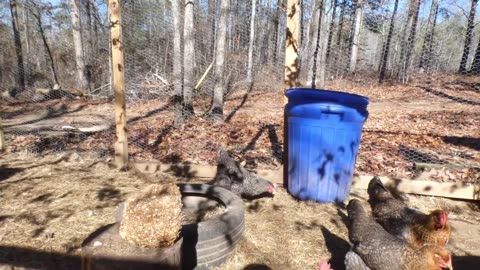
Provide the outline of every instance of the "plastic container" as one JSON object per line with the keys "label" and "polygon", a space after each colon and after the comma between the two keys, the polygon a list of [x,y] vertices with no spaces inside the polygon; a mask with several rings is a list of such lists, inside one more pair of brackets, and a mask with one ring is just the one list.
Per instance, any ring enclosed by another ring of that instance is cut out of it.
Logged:
{"label": "plastic container", "polygon": [[357,155],[360,142],[363,125],[368,116],[367,106],[370,100],[366,97],[341,92],[303,88],[287,89],[288,103],[286,107],[286,112],[288,120],[288,192],[300,200],[312,200],[320,202],[342,202],[346,200],[349,194]]}

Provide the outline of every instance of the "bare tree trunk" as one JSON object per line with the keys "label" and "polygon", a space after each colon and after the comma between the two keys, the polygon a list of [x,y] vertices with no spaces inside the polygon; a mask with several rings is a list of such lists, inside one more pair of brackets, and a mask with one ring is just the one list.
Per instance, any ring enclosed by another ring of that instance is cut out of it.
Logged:
{"label": "bare tree trunk", "polygon": [[[25,79],[23,57],[21,38],[20,33],[18,29],[18,22],[17,5],[16,0],[10,0],[10,7],[12,23],[13,35],[14,33],[15,50],[17,62],[16,83],[16,89],[20,90],[19,92],[23,91],[25,87]],[[18,94],[16,90],[14,95]]]}
{"label": "bare tree trunk", "polygon": [[[99,16],[97,7],[95,6],[95,2],[92,2],[92,11],[94,16],[93,25],[93,31],[92,44],[94,55],[95,56],[97,55],[98,47],[99,33],[98,29],[99,23]],[[105,31],[103,27],[102,29],[104,31]]]}
{"label": "bare tree trunk", "polygon": [[465,36],[465,40],[463,52],[460,64],[459,73],[466,73],[467,69],[467,64],[472,44],[473,31],[475,26],[475,17],[478,0],[472,0],[471,8],[470,11],[468,19],[467,28]]}
{"label": "bare tree trunk", "polygon": [[54,59],[50,47],[46,38],[46,34],[45,34],[42,22],[41,13],[41,11],[39,7],[38,9],[38,14],[32,13],[32,15],[36,18],[37,22],[38,31],[40,34],[49,59],[50,60],[51,68],[53,75],[54,79],[54,83],[59,86],[59,82],[55,65]]}
{"label": "bare tree trunk", "polygon": [[395,17],[398,9],[399,1],[400,0],[395,0],[394,8],[393,11],[391,19],[389,31],[387,36],[387,40],[385,42],[384,46],[384,50],[382,56],[380,67],[379,82],[383,82],[385,75],[391,44],[393,36],[393,33],[395,25]]}
{"label": "bare tree trunk", "polygon": [[238,5],[238,1],[234,0],[231,0],[231,11],[229,14],[230,28],[228,38],[229,46],[228,53],[232,53],[236,51],[235,42],[237,33],[238,15],[235,11],[237,11],[236,10],[235,6]]}
{"label": "bare tree trunk", "polygon": [[303,44],[304,40],[304,24],[303,20],[304,16],[304,0],[300,0],[300,7],[299,11],[300,23],[300,44]]}
{"label": "bare tree trunk", "polygon": [[355,16],[354,29],[351,47],[350,61],[349,70],[352,73],[354,73],[356,69],[356,65],[358,57],[358,46],[360,34],[360,30],[363,22],[364,4],[363,0],[356,0],[355,9]]}
{"label": "bare tree trunk", "polygon": [[183,61],[184,75],[183,94],[184,110],[184,115],[188,118],[194,114],[193,103],[194,74],[194,66],[195,62],[194,59],[195,51],[194,28],[194,0],[185,0],[185,6],[184,39],[184,57]]}
{"label": "bare tree trunk", "polygon": [[76,70],[77,82],[77,86],[81,89],[88,89],[88,83],[87,79],[85,75],[85,63],[83,47],[82,34],[82,30],[79,9],[77,0],[70,0],[70,12],[72,25],[73,39],[74,46],[75,50]]}
{"label": "bare tree trunk", "polygon": [[215,8],[216,6],[215,0],[208,0],[208,19],[210,22],[211,26],[210,39],[209,54],[209,59],[213,58],[214,54],[215,42],[216,16]]}
{"label": "bare tree trunk", "polygon": [[278,42],[278,37],[279,37],[278,33],[279,29],[279,20],[280,14],[281,8],[280,10],[281,0],[277,0],[277,1],[274,18],[274,38],[273,57],[273,63],[276,63],[277,61]]}
{"label": "bare tree trunk", "polygon": [[6,144],[4,132],[3,127],[1,116],[0,117],[0,153],[4,152],[5,151],[7,146]]}
{"label": "bare tree trunk", "polygon": [[224,76],[225,56],[225,52],[227,25],[227,19],[229,15],[230,9],[230,0],[221,0],[221,4],[220,17],[216,41],[215,69],[215,78],[214,93],[212,107],[210,112],[213,120],[219,122],[223,122],[224,88]]}
{"label": "bare tree trunk", "polygon": [[248,55],[247,79],[247,84],[248,82],[249,87],[251,87],[253,82],[253,77],[252,73],[253,65],[253,51],[255,39],[255,26],[256,6],[256,0],[252,0],[252,8],[250,22],[250,39]]}
{"label": "bare tree trunk", "polygon": [[263,56],[263,60],[262,63],[269,64],[270,60],[270,54],[271,50],[270,45],[270,39],[271,27],[272,27],[270,23],[271,19],[270,20],[271,11],[270,13],[271,9],[272,0],[268,0],[267,2],[267,6],[265,7],[265,11],[264,15],[265,19],[265,24],[263,34],[264,32],[264,41],[262,45],[262,50],[260,51]]}
{"label": "bare tree trunk", "polygon": [[434,31],[435,29],[438,10],[440,0],[432,0],[432,3],[427,23],[427,30],[425,36],[420,59],[419,68],[423,68],[427,70],[429,69],[431,63],[433,44]]}
{"label": "bare tree trunk", "polygon": [[87,30],[88,34],[86,35],[87,39],[88,48],[84,51],[87,58],[86,62],[91,65],[91,61],[95,56],[94,57],[93,41],[94,37],[92,21],[92,8],[93,4],[91,0],[87,0],[85,4],[87,16]]}
{"label": "bare tree trunk", "polygon": [[346,4],[347,0],[343,0],[341,4],[341,8],[339,20],[338,31],[336,43],[334,62],[335,67],[339,66],[338,65],[339,56],[341,55],[342,48],[342,42],[343,26],[345,18],[345,16]]}
{"label": "bare tree trunk", "polygon": [[477,46],[476,51],[472,64],[470,72],[476,75],[480,74],[480,40],[479,38],[479,42]]}
{"label": "bare tree trunk", "polygon": [[173,68],[174,88],[174,92],[173,101],[175,105],[174,120],[174,125],[176,126],[180,125],[184,122],[183,107],[183,86],[182,69],[183,57],[181,47],[182,30],[181,27],[181,12],[179,0],[172,0],[173,23],[174,27],[173,50]]}
{"label": "bare tree trunk", "polygon": [[[326,38],[321,38],[320,43],[320,60],[317,78],[318,76],[318,84],[317,84],[319,88],[323,88],[325,87],[325,83],[327,66],[326,56],[327,50],[327,45],[328,39]],[[332,20],[332,12],[329,12],[323,27],[322,28],[322,33],[323,37],[327,36],[330,30],[328,28],[330,24],[329,22]],[[324,10],[327,9],[325,5]],[[325,4],[327,2],[324,2],[324,6]]]}
{"label": "bare tree trunk", "polygon": [[322,39],[321,33],[322,31],[322,25],[324,10],[324,6],[325,0],[319,0],[317,6],[315,10],[314,22],[316,22],[314,29],[314,33],[315,37],[312,41],[311,51],[310,55],[312,56],[311,63],[309,67],[308,76],[311,80],[311,88],[315,88],[316,86],[323,87],[325,81],[317,80],[317,67],[318,57],[321,56],[321,49],[320,42]]}
{"label": "bare tree trunk", "polygon": [[29,19],[28,12],[29,14],[28,6],[27,8],[24,4],[23,13],[23,17],[24,29],[25,45],[26,53],[27,57],[29,57],[31,48],[29,23]]}
{"label": "bare tree trunk", "polygon": [[331,44],[333,37],[335,21],[336,12],[336,8],[338,4],[338,0],[333,0],[332,3],[332,18],[330,22],[329,32],[328,37],[326,53],[326,62],[329,59],[331,51]]}
{"label": "bare tree trunk", "polygon": [[399,75],[399,78],[402,83],[407,83],[408,79],[408,74],[411,63],[411,57],[414,52],[414,46],[416,34],[416,30],[418,19],[420,4],[420,0],[411,0],[409,7],[409,14],[407,22],[407,26],[405,30],[405,37],[403,45],[402,44],[401,59],[400,57],[401,63]]}
{"label": "bare tree trunk", "polygon": [[30,63],[33,63],[36,56],[32,56],[31,53],[31,48],[32,44],[31,40],[32,36],[30,33],[29,20],[29,8],[28,6],[24,4],[22,9],[23,29],[23,38],[25,42],[25,50],[22,51],[22,53],[26,58],[24,65],[24,72],[25,84],[28,85],[32,83],[32,81],[28,79],[33,72],[32,64]]}

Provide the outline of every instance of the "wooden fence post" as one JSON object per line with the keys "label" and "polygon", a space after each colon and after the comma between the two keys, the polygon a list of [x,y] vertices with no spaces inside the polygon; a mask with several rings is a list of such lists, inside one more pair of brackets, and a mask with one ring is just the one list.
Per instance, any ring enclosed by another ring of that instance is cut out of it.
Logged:
{"label": "wooden fence post", "polygon": [[3,127],[1,116],[0,117],[0,152],[4,152],[6,149],[6,145],[4,132]]}
{"label": "wooden fence post", "polygon": [[116,134],[116,141],[114,146],[115,152],[115,162],[118,168],[122,169],[126,168],[128,161],[128,144],[126,126],[126,105],[124,91],[124,57],[123,53],[124,49],[123,44],[121,14],[120,2],[117,0],[108,0],[108,6],[111,35],[111,42],[112,54],[111,52],[113,72],[112,74],[113,78],[113,85],[115,100],[115,112]]}
{"label": "wooden fence post", "polygon": [[[299,39],[300,37],[300,0],[288,0],[286,9],[287,15],[286,43],[284,75],[284,92],[290,88],[299,86],[299,81],[298,81],[300,66],[298,56],[300,45]],[[284,147],[283,158],[283,182],[286,189],[288,186],[288,119],[286,111],[286,108],[284,108]],[[284,95],[284,107],[287,104],[288,100]]]}
{"label": "wooden fence post", "polygon": [[284,79],[285,89],[299,86],[298,78],[300,69],[298,55],[299,50],[300,46],[299,42],[301,26],[300,21],[300,0],[288,0],[287,7],[287,23],[285,64],[285,75]]}

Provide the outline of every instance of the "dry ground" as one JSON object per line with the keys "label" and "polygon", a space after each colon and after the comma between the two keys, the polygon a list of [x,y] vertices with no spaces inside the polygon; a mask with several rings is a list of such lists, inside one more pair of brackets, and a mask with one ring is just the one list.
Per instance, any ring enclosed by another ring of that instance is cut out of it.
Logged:
{"label": "dry ground", "polygon": [[[41,103],[0,101],[0,105],[9,143],[8,154],[0,157],[0,263],[21,267],[63,269],[79,267],[78,248],[87,235],[99,227],[114,221],[116,207],[126,196],[146,183],[178,180],[166,175],[157,175],[146,178],[131,172],[115,172],[104,163],[92,162],[108,158],[113,153],[114,129],[86,135],[70,134],[63,136],[62,126],[88,127],[113,122],[113,103],[87,100],[54,100]],[[369,118],[366,122],[356,166],[356,173],[375,174],[442,181],[469,182],[478,183],[480,176],[480,95],[478,77],[456,76],[415,78],[408,86],[388,85],[377,85],[362,77],[329,82],[325,88],[357,93],[370,97]],[[171,128],[172,110],[165,99],[128,102],[130,152],[133,159],[142,160],[180,161],[214,164],[217,146],[224,145],[252,168],[278,168],[283,149],[283,98],[280,92],[282,86],[266,79],[257,82],[252,92],[241,89],[226,97],[225,112],[228,121],[221,125],[213,124],[201,116],[208,107],[208,102],[200,100],[195,104],[197,117],[179,128]],[[342,207],[294,200],[283,189],[277,196],[246,203],[247,230],[235,253],[222,269],[314,269],[320,259],[332,259],[336,270],[341,269],[341,260],[348,247],[345,225],[341,219],[345,212]],[[480,265],[480,230],[477,204],[438,198],[408,196],[409,202],[423,210],[441,207],[450,211],[455,231],[451,245],[456,254],[455,269],[470,269],[467,264]],[[420,170],[414,166],[417,162],[453,164],[457,166]],[[75,154],[65,159],[58,158],[58,152],[72,150]],[[356,191],[352,196],[365,197],[365,191]],[[48,112],[47,117],[41,117],[43,112]]]}
{"label": "dry ground", "polygon": [[[176,181],[173,177],[164,174],[148,175],[140,175],[134,172],[119,172],[105,164],[86,160],[77,155],[37,158],[33,158],[14,154],[0,156],[0,265],[0,269],[39,269],[79,269],[80,262],[78,257],[80,243],[94,230],[115,220],[116,206],[132,192],[148,183],[156,183],[164,181]],[[343,205],[321,204],[310,202],[300,202],[291,197],[283,188],[272,198],[264,198],[246,203],[246,227],[245,236],[226,264],[217,270],[244,269],[315,269],[319,260],[331,260],[337,270],[342,268],[343,257],[349,247],[346,228],[344,223],[345,211]],[[480,220],[478,203],[466,202],[431,197],[407,196],[409,203],[425,211],[433,208],[440,207],[450,212],[450,217],[455,230],[450,245],[455,254],[455,269],[473,269],[468,267],[480,263]],[[353,190],[351,197],[365,198],[366,192],[362,190]]]}
{"label": "dry ground", "polygon": [[[450,181],[475,182],[480,176],[480,86],[478,76],[448,76],[416,77],[407,85],[379,85],[365,77],[342,79],[328,82],[326,88],[361,94],[369,97],[371,102],[368,108],[370,115],[364,127],[356,170],[361,173],[386,175],[416,179],[420,178],[439,181]],[[283,92],[274,90],[283,88],[272,79],[267,78],[257,81],[250,93],[241,85],[225,97],[225,109],[226,123],[221,125],[212,123],[204,117],[211,100],[201,96],[195,98],[196,117],[180,127],[172,128],[173,107],[165,97],[146,100],[130,100],[127,104],[129,151],[132,158],[138,160],[158,160],[165,162],[215,163],[216,150],[219,144],[234,152],[252,168],[275,168],[280,165],[283,149]],[[79,128],[89,128],[113,125],[113,102],[82,100],[52,100],[41,103],[0,101],[10,152],[29,152],[45,154],[68,150],[73,150],[80,154],[98,158],[112,155],[115,137],[113,126],[104,132],[80,133],[62,131],[61,127],[67,125]],[[415,165],[419,163],[450,164],[454,167],[420,169]],[[44,118],[42,112],[50,112]]]}

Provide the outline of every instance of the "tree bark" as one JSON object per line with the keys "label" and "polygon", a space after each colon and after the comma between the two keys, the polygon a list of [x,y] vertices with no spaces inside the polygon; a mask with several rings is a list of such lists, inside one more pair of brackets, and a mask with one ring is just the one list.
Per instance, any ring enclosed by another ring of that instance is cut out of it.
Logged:
{"label": "tree bark", "polygon": [[436,21],[438,10],[440,0],[432,0],[432,3],[427,23],[427,30],[425,36],[420,59],[419,68],[422,68],[428,71],[431,63],[432,58],[433,42],[434,32],[436,24]]}
{"label": "tree bark", "polygon": [[328,38],[327,43],[326,56],[326,60],[327,62],[330,57],[331,49],[331,44],[333,37],[335,21],[336,12],[336,8],[338,4],[338,0],[333,0],[332,3],[332,13],[329,30]]}
{"label": "tree bark", "polygon": [[321,34],[325,0],[319,0],[315,9],[315,16],[313,17],[314,27],[313,26],[314,31],[313,32],[315,36],[312,40],[311,47],[309,54],[311,57],[311,63],[309,66],[308,76],[311,80],[311,87],[315,88],[316,86],[323,87],[324,83],[321,79],[317,80],[317,63],[320,57],[321,59],[321,42],[322,38]]}
{"label": "tree bark", "polygon": [[29,12],[28,8],[24,7],[23,10],[23,16],[24,30],[26,55],[28,58],[30,55],[30,51],[31,47],[29,23],[29,18],[28,14]]}
{"label": "tree bark", "polygon": [[43,26],[42,22],[41,13],[42,12],[40,8],[38,8],[38,14],[32,13],[32,15],[36,18],[37,22],[38,31],[41,37],[49,59],[50,60],[51,68],[53,75],[54,79],[54,83],[59,86],[59,82],[57,73],[53,56],[50,47],[46,38],[46,35]]}
{"label": "tree bark", "polygon": [[346,5],[347,1],[348,0],[343,0],[340,7],[341,7],[340,15],[339,20],[338,31],[336,43],[336,47],[335,49],[336,51],[334,55],[334,64],[336,68],[337,66],[340,53],[341,55],[342,47],[342,42],[343,26],[345,18]]}
{"label": "tree bark", "polygon": [[214,54],[215,44],[215,36],[216,14],[215,9],[216,5],[215,0],[208,0],[208,19],[210,23],[211,27],[210,38],[210,42],[209,51],[208,56],[209,54],[209,59],[213,58]]}
{"label": "tree bark", "polygon": [[255,26],[256,6],[256,0],[252,0],[252,8],[250,22],[250,38],[248,56],[247,78],[247,80],[249,87],[251,87],[253,80],[252,70],[253,68],[253,51],[255,39]]}
{"label": "tree bark", "polygon": [[220,16],[216,41],[215,66],[215,80],[213,100],[212,107],[210,112],[213,120],[217,122],[223,122],[224,88],[224,78],[225,56],[226,39],[227,31],[227,18],[229,17],[230,7],[230,0],[221,0],[221,5]]}
{"label": "tree bark", "polygon": [[0,152],[4,152],[5,151],[7,147],[4,133],[2,121],[1,116],[0,117]]}
{"label": "tree bark", "polygon": [[[20,33],[18,29],[18,23],[17,4],[16,0],[10,0],[10,6],[12,25],[15,46],[15,50],[17,61],[17,71],[15,75],[16,79],[16,87],[20,92],[24,90],[25,86],[25,76],[24,71],[23,54]],[[18,94],[17,90],[16,90],[14,95]]]}
{"label": "tree bark", "polygon": [[383,52],[381,61],[380,66],[379,82],[382,83],[385,78],[386,69],[390,50],[392,40],[393,36],[393,33],[395,25],[395,17],[398,9],[399,1],[400,0],[395,0],[394,8],[393,11],[391,19],[389,31],[387,36],[387,40],[385,41],[384,48],[384,52]]}
{"label": "tree bark", "polygon": [[358,46],[360,34],[360,30],[363,22],[364,4],[363,0],[356,0],[355,9],[355,15],[354,30],[351,45],[351,52],[350,59],[349,72],[354,73],[356,69],[356,65],[358,57]]}
{"label": "tree bark", "polygon": [[77,80],[77,86],[81,89],[88,89],[88,82],[86,77],[85,68],[85,63],[83,46],[82,35],[82,26],[80,16],[79,8],[77,0],[70,0],[70,12],[72,25],[73,39],[74,46],[75,52],[76,72]]}
{"label": "tree bark", "polygon": [[399,78],[402,83],[407,83],[408,79],[408,75],[409,69],[411,65],[411,57],[414,52],[414,46],[416,35],[416,30],[418,19],[420,4],[420,0],[411,0],[409,8],[409,13],[406,27],[405,31],[404,40],[402,47],[401,56],[401,63],[399,75]]}
{"label": "tree bark", "polygon": [[281,8],[280,10],[281,0],[277,0],[277,1],[274,18],[274,38],[273,43],[274,41],[273,52],[273,63],[276,63],[277,61],[278,41],[279,33],[278,35],[279,27],[279,20],[280,14]]}
{"label": "tree bark", "polygon": [[194,28],[194,0],[185,0],[185,5],[184,38],[184,57],[183,61],[184,75],[183,94],[184,110],[184,116],[187,118],[193,116],[194,112],[193,105],[194,74],[194,66],[195,62],[194,59],[195,51]]}
{"label": "tree bark", "polygon": [[300,44],[303,44],[304,40],[304,24],[303,20],[304,16],[304,0],[300,0],[299,8],[299,15],[300,31],[299,35],[300,37],[300,41],[299,39]]}
{"label": "tree bark", "polygon": [[173,70],[174,88],[174,92],[173,101],[175,105],[174,120],[174,125],[178,126],[184,123],[183,106],[183,84],[182,69],[183,57],[181,47],[182,32],[181,21],[181,7],[182,5],[178,2],[181,0],[172,0],[173,24],[174,28],[173,49]]}
{"label": "tree bark", "polygon": [[480,74],[480,39],[479,42],[477,46],[475,55],[473,60],[472,65],[470,72],[473,74],[477,75]]}
{"label": "tree bark", "polygon": [[91,59],[95,58],[94,54],[95,52],[93,46],[94,33],[93,31],[92,8],[93,4],[91,0],[87,0],[85,4],[86,11],[87,15],[87,30],[88,34],[86,35],[87,39],[88,49],[84,50],[87,60],[85,61],[89,64],[91,64]]}
{"label": "tree bark", "polygon": [[472,0],[471,7],[468,19],[467,28],[465,36],[465,40],[464,47],[461,60],[460,62],[459,73],[466,73],[467,71],[467,64],[472,44],[473,31],[475,26],[475,19],[476,9],[478,4],[478,0]]}

